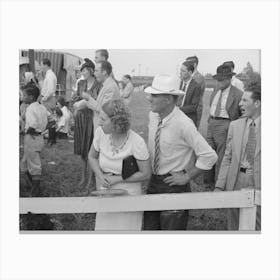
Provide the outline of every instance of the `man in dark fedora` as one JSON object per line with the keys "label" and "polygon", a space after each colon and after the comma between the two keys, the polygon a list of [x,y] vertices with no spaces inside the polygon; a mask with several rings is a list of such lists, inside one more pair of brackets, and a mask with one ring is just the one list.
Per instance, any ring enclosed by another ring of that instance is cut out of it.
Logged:
{"label": "man in dark fedora", "polygon": [[[243,82],[234,75],[232,78],[231,83],[234,86],[244,92],[244,86]],[[232,71],[234,71],[235,65],[233,61],[227,61],[223,63],[223,65],[227,65],[231,67]]]}
{"label": "man in dark fedora", "polygon": [[235,75],[230,66],[226,65],[220,65],[217,69],[217,73],[213,77],[217,82],[217,87],[212,94],[210,98],[210,114],[208,122],[207,139],[208,142],[218,155],[218,159],[215,166],[215,175],[210,179],[208,175],[208,180],[217,179],[218,174],[221,163],[222,162],[226,146],[226,141],[230,122],[239,118],[241,114],[239,103],[242,97],[243,93],[242,91],[231,85],[231,79],[234,74]]}

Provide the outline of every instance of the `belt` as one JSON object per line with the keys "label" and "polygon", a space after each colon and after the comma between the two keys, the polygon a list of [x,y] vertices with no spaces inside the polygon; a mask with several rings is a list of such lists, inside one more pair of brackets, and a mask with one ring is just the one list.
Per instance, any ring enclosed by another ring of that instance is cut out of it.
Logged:
{"label": "belt", "polygon": [[[161,177],[163,179],[167,177],[172,176],[172,174],[171,173],[167,173],[167,174],[160,175],[154,174],[152,174],[152,176],[160,179]],[[182,171],[175,172],[173,173],[178,173],[182,172],[183,173],[187,173],[186,170],[182,170]]]}
{"label": "belt", "polygon": [[210,116],[211,119],[218,120],[231,120],[228,118],[218,117]]}

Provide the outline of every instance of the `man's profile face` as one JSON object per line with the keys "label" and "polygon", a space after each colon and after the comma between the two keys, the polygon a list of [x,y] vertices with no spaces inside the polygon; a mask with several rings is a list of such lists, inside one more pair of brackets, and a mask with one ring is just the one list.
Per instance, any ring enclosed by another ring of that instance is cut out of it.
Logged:
{"label": "man's profile face", "polygon": [[161,113],[165,111],[166,107],[168,104],[168,98],[166,94],[150,94],[150,96],[148,96],[148,100],[150,101],[151,109],[152,112],[157,113]]}
{"label": "man's profile face", "polygon": [[96,52],[95,55],[95,63],[99,63],[106,60],[105,57],[104,58],[101,54],[101,52]]}
{"label": "man's profile face", "polygon": [[181,80],[185,80],[189,78],[191,76],[189,71],[188,71],[186,66],[185,65],[181,65],[180,72],[180,78]]}
{"label": "man's profile face", "polygon": [[245,91],[239,104],[241,112],[243,117],[247,117],[250,118],[255,115],[256,112],[258,108],[257,103],[258,102],[253,99],[252,98],[252,92]]}

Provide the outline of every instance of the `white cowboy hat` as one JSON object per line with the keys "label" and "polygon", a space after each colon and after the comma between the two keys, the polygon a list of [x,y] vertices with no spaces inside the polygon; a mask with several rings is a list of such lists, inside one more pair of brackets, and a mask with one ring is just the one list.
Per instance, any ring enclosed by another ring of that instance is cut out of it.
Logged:
{"label": "white cowboy hat", "polygon": [[145,91],[146,93],[155,94],[162,94],[181,95],[185,95],[185,93],[179,89],[180,87],[180,80],[179,78],[175,76],[165,75],[156,75],[153,81],[152,86],[146,88]]}

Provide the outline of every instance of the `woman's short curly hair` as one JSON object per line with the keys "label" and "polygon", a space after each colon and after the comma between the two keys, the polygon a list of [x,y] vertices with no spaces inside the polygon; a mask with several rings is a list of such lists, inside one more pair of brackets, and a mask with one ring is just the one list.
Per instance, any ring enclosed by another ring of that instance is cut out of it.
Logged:
{"label": "woman's short curly hair", "polygon": [[102,106],[102,110],[107,114],[110,119],[113,126],[115,132],[118,133],[125,133],[130,129],[131,121],[131,115],[127,107],[122,99],[118,98],[119,99],[113,99],[107,102]]}

